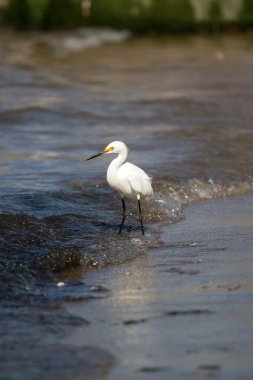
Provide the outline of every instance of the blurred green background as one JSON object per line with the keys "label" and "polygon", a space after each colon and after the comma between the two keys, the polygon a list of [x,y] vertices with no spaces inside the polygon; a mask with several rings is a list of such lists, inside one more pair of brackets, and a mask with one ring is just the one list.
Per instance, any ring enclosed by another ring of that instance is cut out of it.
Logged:
{"label": "blurred green background", "polygon": [[203,31],[239,30],[250,30],[253,26],[253,0],[0,0],[0,21],[2,26],[10,26],[17,29],[34,30],[70,29],[85,26],[96,26],[111,27],[119,29],[128,29],[136,33],[169,33]]}

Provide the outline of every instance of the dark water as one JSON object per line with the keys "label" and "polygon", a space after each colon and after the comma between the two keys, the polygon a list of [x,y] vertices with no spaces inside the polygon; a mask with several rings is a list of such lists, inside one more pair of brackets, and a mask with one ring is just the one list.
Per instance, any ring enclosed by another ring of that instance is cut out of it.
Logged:
{"label": "dark water", "polygon": [[[0,175],[0,230],[0,281],[2,345],[0,379],[29,379],[59,376],[66,379],[79,376],[85,368],[88,376],[98,377],[106,373],[115,360],[109,354],[95,347],[84,347],[81,357],[72,347],[65,349],[55,342],[77,325],[88,322],[68,315],[61,305],[64,300],[70,302],[107,296],[109,290],[79,281],[79,275],[85,271],[111,264],[117,264],[147,252],[150,247],[162,245],[159,230],[182,219],[184,206],[196,202],[249,193],[253,191],[253,79],[252,72],[253,44],[249,37],[228,37],[217,40],[210,40],[196,37],[182,40],[158,39],[129,40],[118,44],[104,44],[124,39],[125,35],[94,31],[87,36],[80,32],[70,35],[17,35],[2,33],[0,39],[0,84]],[[146,236],[142,238],[136,214],[136,205],[132,205],[126,228],[121,237],[117,235],[121,206],[117,194],[113,193],[105,181],[107,158],[86,162],[85,158],[100,150],[113,140],[123,140],[130,148],[130,160],[144,168],[154,179],[155,200],[144,205]],[[53,351],[60,366],[50,372]],[[60,280],[66,286],[56,286]],[[94,355],[99,359],[94,364]]]}

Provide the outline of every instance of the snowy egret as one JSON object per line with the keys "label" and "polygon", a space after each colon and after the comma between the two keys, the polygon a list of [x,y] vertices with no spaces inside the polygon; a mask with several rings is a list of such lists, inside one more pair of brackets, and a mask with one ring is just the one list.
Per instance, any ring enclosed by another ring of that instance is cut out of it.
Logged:
{"label": "snowy egret", "polygon": [[141,199],[151,197],[153,196],[153,191],[151,183],[151,179],[141,168],[126,161],[128,154],[128,149],[124,142],[114,141],[107,146],[103,151],[88,158],[87,160],[89,160],[102,155],[114,153],[119,155],[110,163],[107,172],[107,181],[111,187],[117,191],[120,195],[122,202],[123,211],[122,216],[122,221],[119,230],[119,234],[121,233],[126,217],[125,197],[138,200],[138,212],[142,233],[144,235],[143,217],[141,207]]}

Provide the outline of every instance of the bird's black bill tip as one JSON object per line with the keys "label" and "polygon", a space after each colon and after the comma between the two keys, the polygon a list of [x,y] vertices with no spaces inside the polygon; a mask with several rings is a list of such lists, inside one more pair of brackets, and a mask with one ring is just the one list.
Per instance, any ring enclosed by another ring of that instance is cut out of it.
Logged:
{"label": "bird's black bill tip", "polygon": [[100,156],[103,155],[104,152],[100,152],[86,159],[86,161],[87,161]]}

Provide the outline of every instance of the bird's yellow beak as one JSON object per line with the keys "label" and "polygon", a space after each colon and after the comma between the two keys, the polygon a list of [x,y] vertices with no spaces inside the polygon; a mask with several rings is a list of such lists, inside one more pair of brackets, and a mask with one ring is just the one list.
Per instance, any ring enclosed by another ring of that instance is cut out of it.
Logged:
{"label": "bird's yellow beak", "polygon": [[115,149],[113,147],[109,147],[104,149],[104,153],[108,153],[113,151]]}

